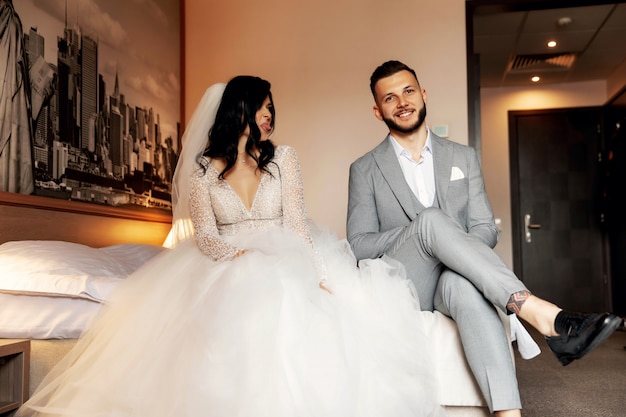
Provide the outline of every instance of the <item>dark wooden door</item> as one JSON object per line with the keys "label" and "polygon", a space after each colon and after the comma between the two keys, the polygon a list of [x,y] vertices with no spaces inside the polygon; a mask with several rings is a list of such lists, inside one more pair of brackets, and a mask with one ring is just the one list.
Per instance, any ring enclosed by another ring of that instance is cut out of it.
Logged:
{"label": "dark wooden door", "polygon": [[612,311],[619,315],[626,316],[626,203],[623,192],[626,188],[626,87],[604,107],[604,146],[605,150],[604,167],[604,183],[605,219],[604,223],[609,243],[609,252],[611,279]]}
{"label": "dark wooden door", "polygon": [[605,240],[602,228],[600,169],[601,108],[583,108],[509,112],[509,128],[513,229],[513,252],[514,270],[532,292],[567,309],[582,311],[603,311],[609,309],[609,302]]}

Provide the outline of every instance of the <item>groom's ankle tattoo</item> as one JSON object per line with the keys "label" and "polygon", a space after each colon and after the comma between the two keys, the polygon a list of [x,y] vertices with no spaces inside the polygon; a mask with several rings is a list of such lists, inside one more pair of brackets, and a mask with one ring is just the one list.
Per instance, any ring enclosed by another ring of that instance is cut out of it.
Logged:
{"label": "groom's ankle tattoo", "polygon": [[519,314],[523,304],[528,299],[530,295],[530,291],[522,290],[524,291],[519,291],[511,295],[508,302],[506,306],[507,309],[510,313]]}

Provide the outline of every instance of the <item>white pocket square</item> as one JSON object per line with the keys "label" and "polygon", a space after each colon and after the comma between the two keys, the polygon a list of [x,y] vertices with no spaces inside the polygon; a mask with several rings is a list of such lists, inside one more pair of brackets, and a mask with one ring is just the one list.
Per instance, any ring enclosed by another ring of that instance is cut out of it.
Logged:
{"label": "white pocket square", "polygon": [[454,166],[453,166],[451,170],[451,174],[450,181],[454,181],[459,180],[465,178],[465,177],[462,171],[458,167]]}

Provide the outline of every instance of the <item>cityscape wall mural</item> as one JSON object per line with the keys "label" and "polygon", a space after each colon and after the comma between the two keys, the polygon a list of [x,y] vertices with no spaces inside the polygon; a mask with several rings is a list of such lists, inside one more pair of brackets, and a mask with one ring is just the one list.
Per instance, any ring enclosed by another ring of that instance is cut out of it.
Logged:
{"label": "cityscape wall mural", "polygon": [[171,182],[181,144],[180,111],[181,94],[180,75],[180,0],[0,0],[0,51],[6,76],[2,82],[0,107],[0,191],[91,203],[131,210],[171,211]]}

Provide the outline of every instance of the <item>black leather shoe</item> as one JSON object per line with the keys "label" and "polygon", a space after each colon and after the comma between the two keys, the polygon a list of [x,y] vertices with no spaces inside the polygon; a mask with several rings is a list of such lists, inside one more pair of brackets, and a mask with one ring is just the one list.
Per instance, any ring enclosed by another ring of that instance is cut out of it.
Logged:
{"label": "black leather shoe", "polygon": [[563,366],[567,365],[576,359],[580,359],[605,340],[622,324],[622,318],[612,314],[608,313],[599,314],[595,313],[588,314],[578,313],[572,313],[561,311],[555,321],[555,325],[556,331],[560,333],[558,336],[546,337],[547,341],[549,347]]}

